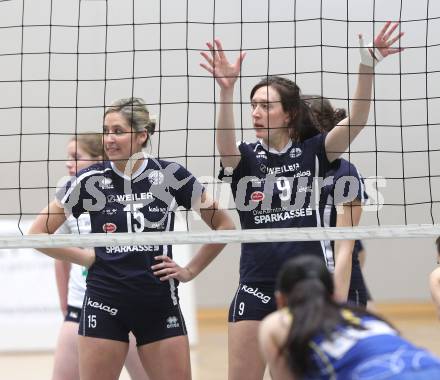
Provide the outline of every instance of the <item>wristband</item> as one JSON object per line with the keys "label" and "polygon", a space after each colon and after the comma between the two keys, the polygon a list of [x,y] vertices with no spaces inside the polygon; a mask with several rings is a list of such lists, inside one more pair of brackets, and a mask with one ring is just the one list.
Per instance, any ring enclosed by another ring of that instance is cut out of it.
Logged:
{"label": "wristband", "polygon": [[373,44],[371,43],[367,46],[366,47],[364,43],[363,36],[359,34],[359,48],[361,59],[361,64],[362,64],[366,66],[373,67],[379,63],[384,58],[380,52],[378,48],[373,48]]}

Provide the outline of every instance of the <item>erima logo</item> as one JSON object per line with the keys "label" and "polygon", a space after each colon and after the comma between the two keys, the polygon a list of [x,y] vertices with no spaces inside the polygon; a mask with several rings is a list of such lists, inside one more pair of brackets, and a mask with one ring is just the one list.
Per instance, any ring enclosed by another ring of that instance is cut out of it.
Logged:
{"label": "erima logo", "polygon": [[100,182],[99,187],[103,189],[114,189],[114,187],[112,183],[112,179],[110,178],[103,178]]}
{"label": "erima logo", "polygon": [[166,327],[169,328],[178,328],[180,326],[178,320],[178,318],[174,316],[171,316],[166,319],[167,324]]}
{"label": "erima logo", "polygon": [[263,150],[258,152],[257,153],[256,157],[262,159],[266,159],[267,157],[266,152]]}
{"label": "erima logo", "polygon": [[109,313],[110,315],[114,316],[118,313],[118,309],[114,308],[112,308],[109,306],[99,302],[95,301],[93,301],[89,299],[87,303],[87,307],[88,306],[105,311]]}
{"label": "erima logo", "polygon": [[116,214],[117,210],[118,209],[112,208],[114,209],[105,209],[102,211],[100,212],[103,214],[111,216],[112,215]]}
{"label": "erima logo", "polygon": [[70,311],[69,313],[69,317],[75,319],[79,318],[78,317],[78,313],[74,311]]}

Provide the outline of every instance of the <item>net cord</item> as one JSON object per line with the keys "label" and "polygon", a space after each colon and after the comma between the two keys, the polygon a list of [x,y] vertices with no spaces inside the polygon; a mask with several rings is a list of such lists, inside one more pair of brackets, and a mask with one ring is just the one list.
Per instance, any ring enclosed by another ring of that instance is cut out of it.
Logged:
{"label": "net cord", "polygon": [[377,227],[373,226],[318,228],[285,228],[242,230],[226,230],[206,232],[188,232],[184,231],[164,232],[143,232],[134,234],[128,233],[113,234],[103,233],[98,233],[79,235],[66,234],[45,235],[0,235],[0,249],[43,248],[54,248],[74,246],[88,247],[111,246],[159,245],[222,243],[249,243],[282,242],[320,240],[343,240],[405,238],[432,238],[440,235],[440,224],[431,225],[402,225]]}

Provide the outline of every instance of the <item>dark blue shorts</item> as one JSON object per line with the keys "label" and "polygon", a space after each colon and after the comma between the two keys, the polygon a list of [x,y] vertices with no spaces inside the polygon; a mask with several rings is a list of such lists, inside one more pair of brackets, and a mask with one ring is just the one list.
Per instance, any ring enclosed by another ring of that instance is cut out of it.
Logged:
{"label": "dark blue shorts", "polygon": [[184,319],[178,302],[174,305],[172,299],[167,297],[152,297],[133,304],[125,305],[115,305],[94,295],[90,294],[86,290],[82,311],[81,319],[79,329],[79,335],[128,342],[130,331],[136,338],[137,347],[139,346],[175,336],[187,335]]}
{"label": "dark blue shorts", "polygon": [[355,305],[359,307],[366,307],[368,298],[368,293],[360,266],[353,263],[350,284],[349,292],[348,297],[348,302]]}
{"label": "dark blue shorts", "polygon": [[274,296],[275,285],[272,283],[240,283],[235,295],[230,306],[228,321],[231,322],[236,322],[244,320],[253,320],[260,321],[266,317],[267,315],[276,310],[276,304]]}
{"label": "dark blue shorts", "polygon": [[69,322],[79,323],[80,321],[81,313],[81,309],[79,308],[68,305],[67,308],[67,312],[64,321]]}

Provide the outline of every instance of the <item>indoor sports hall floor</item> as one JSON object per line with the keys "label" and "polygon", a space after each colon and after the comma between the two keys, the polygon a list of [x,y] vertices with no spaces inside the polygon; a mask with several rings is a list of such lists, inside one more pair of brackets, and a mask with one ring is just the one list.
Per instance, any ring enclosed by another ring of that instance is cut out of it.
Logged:
{"label": "indoor sports hall floor", "polygon": [[[200,341],[197,347],[193,348],[191,352],[192,357],[193,375],[193,380],[227,380],[227,338],[226,311],[222,310],[199,312],[199,335]],[[436,317],[433,306],[429,304],[402,304],[390,305],[378,305],[378,310],[392,322],[405,336],[418,345],[425,347],[440,355],[440,322]],[[52,363],[52,353],[30,353],[28,354],[0,354],[0,380],[50,380]],[[124,380],[130,379],[124,371],[119,379]],[[270,375],[266,374],[265,379],[270,379]]]}

